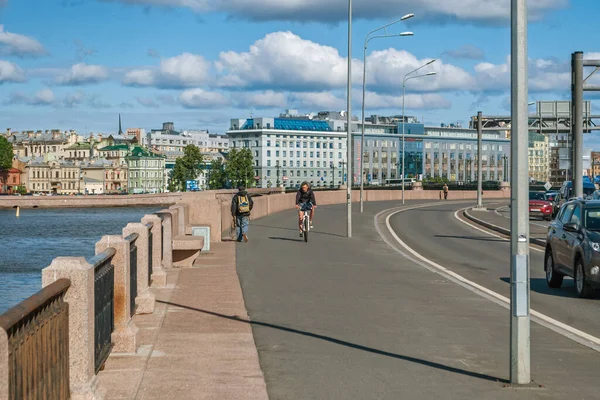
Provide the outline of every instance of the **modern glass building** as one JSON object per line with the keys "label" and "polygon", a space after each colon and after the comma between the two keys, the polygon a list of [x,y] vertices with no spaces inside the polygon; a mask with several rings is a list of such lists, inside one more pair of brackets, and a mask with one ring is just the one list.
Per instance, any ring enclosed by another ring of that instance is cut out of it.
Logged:
{"label": "modern glass building", "polygon": [[[427,127],[422,124],[405,124],[404,129],[404,156],[405,178],[414,178],[418,180],[430,178],[444,178],[450,181],[464,181],[477,180],[477,131],[473,129],[444,127]],[[363,162],[363,177],[365,184],[381,185],[391,183],[401,178],[402,161],[402,123],[399,123],[396,132],[389,134],[365,133],[365,147],[362,152]],[[504,180],[504,169],[510,153],[510,140],[498,132],[483,132],[482,169],[483,180]],[[353,133],[354,149],[353,160],[355,172],[360,169],[361,139],[360,133]],[[354,173],[354,184],[360,184],[360,177]]]}

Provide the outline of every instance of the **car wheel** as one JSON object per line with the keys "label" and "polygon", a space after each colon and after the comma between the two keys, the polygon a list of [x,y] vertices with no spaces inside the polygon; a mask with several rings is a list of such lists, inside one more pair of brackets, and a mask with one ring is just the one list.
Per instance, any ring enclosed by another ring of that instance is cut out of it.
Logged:
{"label": "car wheel", "polygon": [[582,260],[578,259],[576,263],[575,272],[575,284],[578,295],[582,298],[588,298],[592,296],[593,290],[587,281],[587,277],[585,276],[583,264]]}
{"label": "car wheel", "polygon": [[564,276],[561,274],[556,272],[554,268],[554,264],[552,250],[548,249],[546,253],[546,260],[545,264],[546,274],[546,279],[547,285],[551,288],[560,288],[562,285]]}

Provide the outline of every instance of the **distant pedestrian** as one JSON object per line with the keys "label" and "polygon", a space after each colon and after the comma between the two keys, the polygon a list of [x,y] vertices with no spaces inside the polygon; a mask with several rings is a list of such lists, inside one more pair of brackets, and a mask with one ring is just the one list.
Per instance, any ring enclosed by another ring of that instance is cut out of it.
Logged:
{"label": "distant pedestrian", "polygon": [[238,192],[232,197],[231,211],[232,217],[235,218],[235,223],[238,243],[242,241],[247,242],[248,240],[249,219],[253,205],[253,201],[247,192],[245,185],[240,185],[238,188]]}
{"label": "distant pedestrian", "polygon": [[447,200],[448,196],[449,189],[447,185],[448,184],[444,184],[443,189],[444,199]]}

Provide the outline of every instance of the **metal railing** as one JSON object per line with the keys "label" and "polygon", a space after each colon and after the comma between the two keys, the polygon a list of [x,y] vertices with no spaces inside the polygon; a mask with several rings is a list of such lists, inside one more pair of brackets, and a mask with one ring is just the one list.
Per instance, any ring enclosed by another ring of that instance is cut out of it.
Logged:
{"label": "metal railing", "polygon": [[69,330],[68,303],[64,302],[64,297],[70,285],[70,281],[66,279],[59,279],[4,313],[0,317],[0,328],[6,331],[8,339],[8,399],[66,399],[70,398],[69,379]]}
{"label": "metal railing", "polygon": [[114,329],[114,267],[112,260],[116,252],[114,248],[109,248],[97,255],[90,260],[90,264],[94,265],[94,291],[95,325],[94,345],[95,361],[95,370],[97,374],[100,371],[111,351],[113,346],[111,335]]}
{"label": "metal railing", "polygon": [[153,265],[153,234],[152,232],[153,224],[151,223],[145,225],[148,229],[148,286],[151,286],[152,281]]}
{"label": "metal railing", "polygon": [[136,305],[135,301],[137,297],[137,240],[140,234],[133,233],[128,236],[124,239],[130,242],[130,272],[129,270],[130,277],[130,318],[135,314]]}

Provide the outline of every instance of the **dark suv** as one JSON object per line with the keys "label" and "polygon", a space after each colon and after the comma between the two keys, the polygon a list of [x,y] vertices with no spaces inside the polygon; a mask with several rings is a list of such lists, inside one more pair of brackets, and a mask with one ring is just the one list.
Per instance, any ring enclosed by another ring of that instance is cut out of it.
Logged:
{"label": "dark suv", "polygon": [[573,277],[578,295],[582,297],[591,297],[595,288],[600,288],[600,201],[575,199],[562,205],[555,219],[548,228],[544,268],[546,272],[546,280],[549,287],[558,289],[562,284],[564,275]]}

